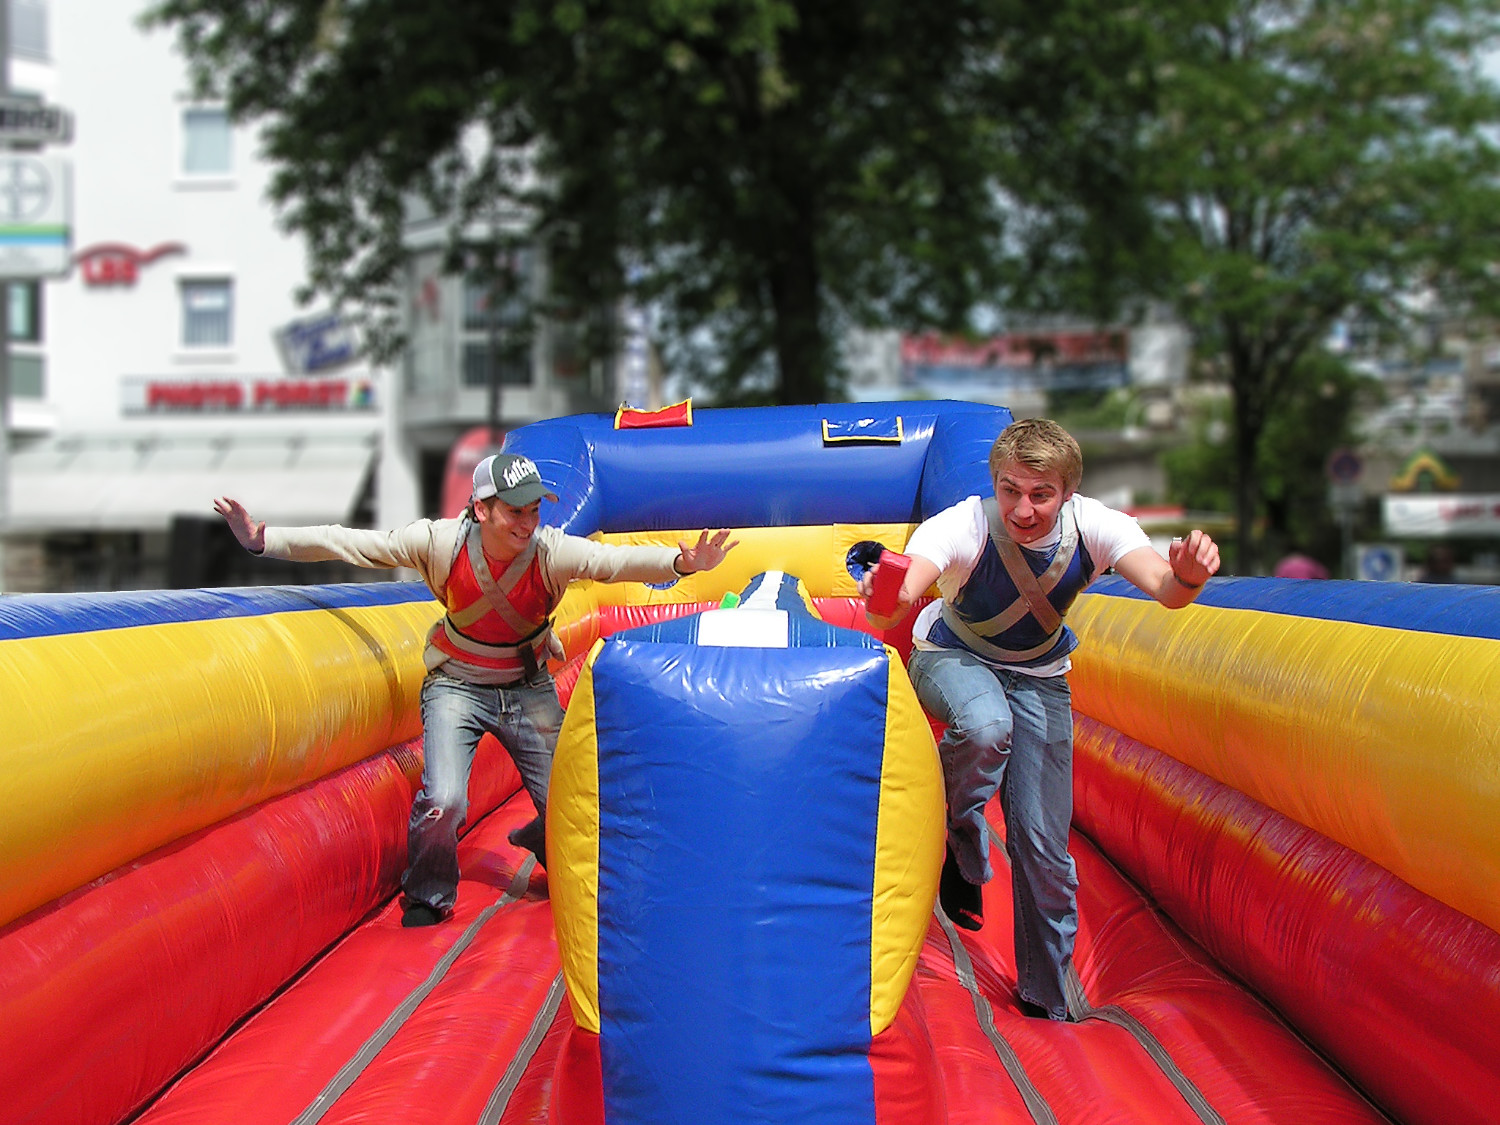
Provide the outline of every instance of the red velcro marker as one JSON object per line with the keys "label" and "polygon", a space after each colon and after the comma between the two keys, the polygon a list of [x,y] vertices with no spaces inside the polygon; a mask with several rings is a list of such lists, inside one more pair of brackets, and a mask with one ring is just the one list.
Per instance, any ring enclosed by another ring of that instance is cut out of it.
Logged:
{"label": "red velcro marker", "polygon": [[900,590],[911,561],[911,557],[886,550],[882,550],[879,565],[874,574],[872,593],[867,602],[867,612],[882,617],[890,616],[897,609]]}
{"label": "red velcro marker", "polygon": [[614,429],[624,429],[682,427],[692,425],[692,407],[690,398],[654,411],[630,407],[624,404],[617,410]]}

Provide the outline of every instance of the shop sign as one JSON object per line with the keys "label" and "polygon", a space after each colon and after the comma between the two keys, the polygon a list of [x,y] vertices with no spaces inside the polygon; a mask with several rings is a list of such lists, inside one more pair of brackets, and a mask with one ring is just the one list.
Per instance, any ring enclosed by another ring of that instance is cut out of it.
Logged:
{"label": "shop sign", "polygon": [[73,137],[73,114],[66,109],[32,98],[8,94],[0,95],[0,141],[13,145],[69,144]]}
{"label": "shop sign", "polygon": [[976,340],[939,334],[905,335],[900,340],[901,383],[938,397],[978,396],[989,401],[995,392],[1019,392],[1031,390],[1111,389],[1129,385],[1129,333],[1123,329],[1067,332],[1025,332],[1005,334]]}
{"label": "shop sign", "polygon": [[165,256],[186,253],[186,246],[177,242],[162,243],[148,250],[140,250],[127,244],[110,242],[94,244],[79,251],[73,256],[73,261],[80,269],[85,283],[91,286],[135,285],[141,268]]}
{"label": "shop sign", "polygon": [[65,159],[50,154],[0,153],[0,278],[23,280],[65,276],[69,268],[72,233],[72,207],[69,187],[70,165]]}
{"label": "shop sign", "polygon": [[288,372],[295,374],[310,374],[343,366],[356,359],[357,347],[353,327],[336,312],[292,321],[274,332],[273,337]]}
{"label": "shop sign", "polygon": [[198,379],[127,377],[122,380],[122,408],[125,415],[164,414],[334,412],[362,412],[376,409],[373,382],[366,378],[312,378],[306,379],[209,377]]}
{"label": "shop sign", "polygon": [[1383,498],[1384,532],[1391,537],[1429,537],[1490,536],[1500,535],[1500,494],[1444,495],[1410,495],[1388,494]]}

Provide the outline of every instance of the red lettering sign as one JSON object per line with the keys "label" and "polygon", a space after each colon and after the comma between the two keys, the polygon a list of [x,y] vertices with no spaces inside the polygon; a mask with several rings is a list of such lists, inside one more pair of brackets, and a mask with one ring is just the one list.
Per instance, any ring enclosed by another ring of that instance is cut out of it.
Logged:
{"label": "red lettering sign", "polygon": [[151,382],[146,385],[146,409],[151,410],[179,410],[183,411],[238,410],[243,404],[243,391],[239,382],[221,381],[195,381],[191,382]]}
{"label": "red lettering sign", "polygon": [[140,268],[164,256],[186,253],[186,247],[179,242],[161,243],[145,252],[123,243],[102,243],[93,245],[77,252],[73,261],[79,266],[85,282],[91,286],[132,285],[136,282]]}
{"label": "red lettering sign", "polygon": [[257,408],[326,408],[344,405],[348,394],[348,384],[343,379],[313,382],[289,381],[264,381],[255,383],[253,394],[253,406]]}
{"label": "red lettering sign", "polygon": [[1065,364],[1119,364],[1128,360],[1128,336],[1122,331],[1016,333],[974,340],[930,334],[901,337],[901,358],[904,363],[971,368],[1006,367],[1032,368],[1046,363]]}
{"label": "red lettering sign", "polygon": [[[261,412],[369,410],[374,405],[371,387],[367,380],[326,379],[308,380],[209,378],[179,380],[162,379],[127,380],[125,412],[168,413],[257,411]],[[131,389],[132,385],[141,388],[138,394]]]}

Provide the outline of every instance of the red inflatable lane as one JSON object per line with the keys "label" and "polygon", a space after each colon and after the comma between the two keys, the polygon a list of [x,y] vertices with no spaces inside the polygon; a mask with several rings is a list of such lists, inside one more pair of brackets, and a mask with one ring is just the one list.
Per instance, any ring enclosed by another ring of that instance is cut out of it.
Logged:
{"label": "red inflatable lane", "polygon": [[[469,1125],[485,1119],[486,1107],[500,1106],[514,1085],[508,1078],[512,1065],[544,1035],[564,997],[544,876],[537,876],[525,899],[505,906],[484,925],[439,984],[322,1120],[327,1124],[401,1120],[419,1106],[421,1120],[432,1125]],[[503,841],[509,823],[498,814],[480,830],[487,839]],[[461,884],[460,895],[470,891],[472,881],[485,882],[489,879],[482,869]]]}
{"label": "red inflatable lane", "polygon": [[[934,1049],[934,1059],[942,1084],[948,1125],[1005,1125],[1037,1121],[1024,1098],[1040,1096],[1030,1087],[1024,1097],[1015,1074],[1016,1060],[1005,1058],[1010,1046],[997,1027],[1004,1020],[993,1012],[994,1004],[981,993],[976,1011],[975,992],[960,979],[948,938],[936,921],[931,925],[910,990],[916,993]],[[1020,1084],[1029,1082],[1021,1070]]]}
{"label": "red inflatable lane", "polygon": [[1342,1076],[1333,1070],[1262,1002],[1234,981],[1149,905],[1084,836],[1073,834],[1080,881],[1080,911],[1084,921],[1075,959],[1088,1001],[1097,1014],[1090,1024],[1111,1017],[1116,1009],[1168,1054],[1183,1079],[1228,1121],[1278,1123],[1294,1121],[1311,1125],[1376,1125],[1384,1120]]}
{"label": "red inflatable lane", "polygon": [[[1008,953],[1011,940],[1009,909],[997,909],[991,918],[988,900],[986,925],[979,935],[953,931],[971,965],[976,987],[994,1013],[995,1032],[1017,1059],[1014,1065],[1059,1122],[1148,1121],[1156,1125],[1196,1125],[1200,1120],[1166,1075],[1125,1029],[1099,1020],[1067,1025],[1024,1017],[1014,1005],[1015,976],[1013,959]],[[993,956],[986,937],[1007,949],[1005,958]],[[1008,899],[1009,891],[1002,874],[996,881]]]}
{"label": "red inflatable lane", "polygon": [[[383,1105],[379,1117],[399,1120],[422,1070],[447,1067],[448,1088],[439,1104],[423,1106],[422,1120],[445,1120],[437,1114],[459,1097],[487,1058],[499,1059],[496,1025],[503,1020],[519,1038],[540,1002],[532,975],[541,980],[542,996],[556,972],[544,875],[536,873],[529,882],[515,878],[529,854],[505,841],[506,834],[534,814],[529,799],[520,794],[472,830],[459,845],[463,878],[454,917],[441,926],[403,930],[396,901],[391,901],[191,1071],[138,1119],[141,1125],[232,1121],[239,1125],[284,1125],[321,1100],[329,1105],[323,1121],[345,1120],[348,1105],[367,1105],[373,1090]],[[455,1031],[476,1030],[496,1038],[467,1044],[455,1057],[411,1051],[412,1026],[428,1026],[436,1009],[451,1020],[456,992],[465,1013]],[[503,959],[508,976],[503,988],[492,982],[494,957]],[[403,1066],[405,1073],[389,1081],[390,1066]],[[375,1060],[362,1067],[361,1049],[368,1049]],[[508,901],[506,891],[525,893],[523,901]],[[404,1003],[415,1013],[402,1020]]]}
{"label": "red inflatable lane", "polygon": [[[1408,1125],[1500,1120],[1500,935],[1410,887],[1380,867],[1225,786],[1094,721],[1079,717],[1076,742],[1075,819],[1213,957],[1271,1002],[1377,1100]],[[1399,1043],[1406,1065],[1390,1066],[1390,1043]]]}
{"label": "red inflatable lane", "polygon": [[500,1118],[498,1125],[545,1125],[553,1099],[553,1079],[558,1063],[558,1058],[574,1026],[570,1004],[565,996],[543,1038],[527,1064]]}
{"label": "red inflatable lane", "polygon": [[[997,874],[985,891],[986,924],[979,933],[960,932],[980,988],[992,1002],[1001,1031],[1060,1122],[1134,1121],[1189,1122],[1214,1119],[1263,1125],[1378,1125],[1384,1118],[1267,1009],[1237,985],[1153,911],[1086,838],[1075,832],[1069,845],[1079,868],[1080,931],[1074,958],[1091,1014],[1076,1025],[1055,1024],[1014,1015],[1015,966],[1011,922],[1011,889],[1002,846],[991,849]],[[999,829],[998,802],[988,812]]]}
{"label": "red inflatable lane", "polygon": [[124,1118],[396,888],[405,855],[404,821],[411,794],[398,759],[383,753],[158,851],[9,926],[0,935],[0,1089],[5,1089],[4,1120],[12,1125],[114,1122]]}
{"label": "red inflatable lane", "polygon": [[871,1041],[869,1056],[874,1088],[875,1118],[877,1125],[930,1125],[947,1119],[941,1076],[936,1065],[934,1047],[919,989],[909,988],[893,1022]]}

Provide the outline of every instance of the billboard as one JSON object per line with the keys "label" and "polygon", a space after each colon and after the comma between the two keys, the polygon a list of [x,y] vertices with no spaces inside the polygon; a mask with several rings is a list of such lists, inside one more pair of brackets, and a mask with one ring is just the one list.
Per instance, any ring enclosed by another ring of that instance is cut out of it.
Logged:
{"label": "billboard", "polygon": [[1399,537],[1500,537],[1500,494],[1441,494],[1403,495],[1387,494],[1383,500],[1384,527],[1387,535]]}
{"label": "billboard", "polygon": [[903,336],[901,342],[901,383],[905,387],[938,397],[991,399],[1026,392],[1108,390],[1129,385],[1129,334],[1122,329],[1082,331],[1018,332],[977,339],[929,334]]}

